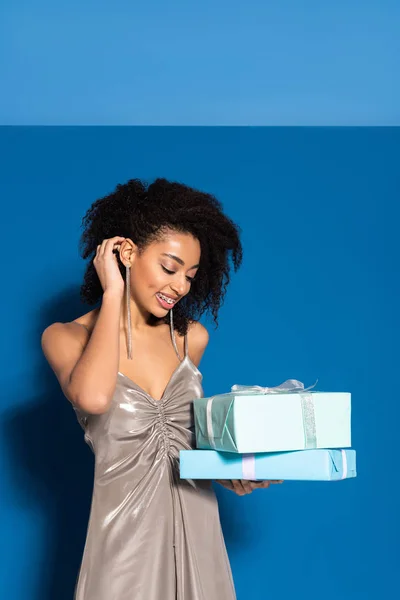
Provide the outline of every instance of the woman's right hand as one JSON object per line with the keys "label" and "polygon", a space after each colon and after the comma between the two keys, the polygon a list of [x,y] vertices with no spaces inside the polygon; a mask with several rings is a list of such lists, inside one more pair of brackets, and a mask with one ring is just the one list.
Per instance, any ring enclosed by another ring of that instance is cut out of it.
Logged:
{"label": "woman's right hand", "polygon": [[110,292],[123,295],[124,291],[124,282],[118,264],[118,260],[114,250],[119,248],[121,244],[126,238],[119,236],[114,236],[114,237],[104,239],[102,243],[97,246],[96,254],[93,260],[93,263],[97,273],[104,292]]}

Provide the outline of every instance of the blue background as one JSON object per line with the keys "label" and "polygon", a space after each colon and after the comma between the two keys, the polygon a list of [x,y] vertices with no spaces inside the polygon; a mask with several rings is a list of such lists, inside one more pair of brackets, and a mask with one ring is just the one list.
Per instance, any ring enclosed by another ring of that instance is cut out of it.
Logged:
{"label": "blue background", "polygon": [[242,226],[245,255],[242,269],[233,278],[216,332],[210,325],[210,344],[201,364],[206,394],[226,391],[233,383],[275,385],[287,378],[298,378],[308,385],[319,379],[318,390],[351,391],[353,406],[353,446],[358,452],[358,478],[338,483],[286,483],[241,498],[216,485],[224,531],[239,600],[285,599],[362,600],[393,596],[398,586],[398,544],[399,534],[397,464],[399,408],[397,383],[399,360],[398,198],[400,129],[387,128],[88,128],[0,128],[0,195],[2,199],[2,304],[0,436],[1,509],[1,587],[12,600],[71,600],[85,536],[92,485],[92,456],[73,413],[40,349],[40,334],[50,322],[71,320],[92,309],[79,303],[79,288],[85,267],[77,252],[81,219],[91,203],[128,178],[166,176],[215,193],[222,201],[228,214]]}
{"label": "blue background", "polygon": [[2,0],[0,11],[0,124],[17,125],[113,124],[133,125],[400,125],[400,81],[399,76],[400,36],[400,3],[396,0],[337,0],[333,2],[317,0],[249,0],[245,2],[237,0],[171,0],[114,1],[94,0],[53,2],[49,0]]}

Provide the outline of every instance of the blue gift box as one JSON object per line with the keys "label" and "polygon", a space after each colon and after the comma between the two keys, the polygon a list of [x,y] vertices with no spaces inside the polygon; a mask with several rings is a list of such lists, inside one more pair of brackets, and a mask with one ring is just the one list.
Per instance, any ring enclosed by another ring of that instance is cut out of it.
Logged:
{"label": "blue gift box", "polygon": [[262,388],[258,386],[233,386],[231,392],[193,401],[196,441],[197,448],[236,453],[270,452],[293,451],[307,449],[351,448],[351,394],[346,392],[316,392],[304,387],[302,383],[295,380],[288,380],[275,388]]}
{"label": "blue gift box", "polygon": [[352,449],[317,449],[286,452],[247,454],[237,454],[208,450],[180,450],[180,479],[236,479],[259,480],[338,480],[356,477],[356,452]]}

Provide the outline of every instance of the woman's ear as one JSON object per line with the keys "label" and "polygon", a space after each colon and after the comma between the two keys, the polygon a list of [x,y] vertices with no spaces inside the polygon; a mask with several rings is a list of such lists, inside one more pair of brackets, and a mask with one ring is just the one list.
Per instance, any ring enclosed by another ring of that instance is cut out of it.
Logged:
{"label": "woman's ear", "polygon": [[138,250],[137,245],[129,238],[127,238],[121,243],[119,251],[120,260],[125,264],[129,263],[132,265],[137,254]]}

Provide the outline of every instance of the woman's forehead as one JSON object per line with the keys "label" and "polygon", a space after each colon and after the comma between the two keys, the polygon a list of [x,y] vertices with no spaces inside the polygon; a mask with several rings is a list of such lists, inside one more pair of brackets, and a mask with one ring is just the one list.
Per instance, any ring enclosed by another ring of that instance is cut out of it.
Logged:
{"label": "woman's forehead", "polygon": [[189,251],[193,249],[196,250],[200,248],[200,244],[198,240],[190,233],[175,232],[168,232],[160,239],[155,242],[156,246],[159,251],[163,251],[166,249],[174,249],[181,248]]}
{"label": "woman's forehead", "polygon": [[152,253],[163,255],[172,255],[181,259],[186,264],[190,263],[194,264],[200,258],[200,242],[192,234],[177,232],[169,232],[159,240],[153,242],[149,247]]}

